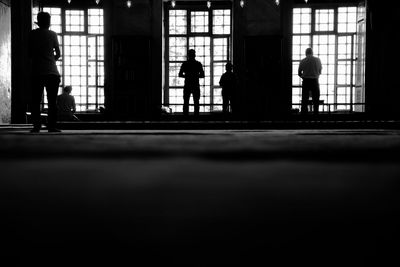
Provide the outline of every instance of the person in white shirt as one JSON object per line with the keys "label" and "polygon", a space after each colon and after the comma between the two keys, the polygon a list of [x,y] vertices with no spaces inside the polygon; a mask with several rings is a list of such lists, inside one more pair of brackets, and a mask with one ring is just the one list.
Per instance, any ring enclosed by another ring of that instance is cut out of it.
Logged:
{"label": "person in white shirt", "polygon": [[301,114],[308,114],[308,102],[310,94],[311,93],[314,114],[318,115],[319,111],[320,88],[319,85],[319,77],[322,71],[322,65],[320,59],[314,56],[312,48],[306,48],[306,57],[301,60],[298,70],[298,74],[302,79],[302,93]]}
{"label": "person in white shirt", "polygon": [[49,132],[60,132],[60,130],[56,129],[57,115],[57,109],[56,102],[60,80],[60,74],[57,68],[56,62],[60,57],[60,50],[56,32],[49,30],[51,18],[49,13],[45,12],[40,12],[37,16],[36,24],[40,27],[32,31],[30,35],[30,44],[29,48],[30,52],[32,66],[32,98],[31,109],[33,124],[33,128],[30,132],[40,132],[41,128],[40,107],[43,95],[44,88],[46,88],[48,103],[48,123],[47,127]]}

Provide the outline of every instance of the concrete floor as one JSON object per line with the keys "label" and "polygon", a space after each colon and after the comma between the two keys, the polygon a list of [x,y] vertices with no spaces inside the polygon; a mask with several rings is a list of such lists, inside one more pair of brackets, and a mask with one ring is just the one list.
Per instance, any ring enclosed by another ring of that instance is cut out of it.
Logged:
{"label": "concrete floor", "polygon": [[315,130],[110,130],[67,130],[60,134],[29,134],[25,128],[0,128],[0,185],[2,242],[12,266],[27,266],[38,263],[44,266],[167,266],[296,266],[302,264],[310,266],[389,266],[390,261],[395,260],[399,263],[399,228],[400,130],[365,129]]}

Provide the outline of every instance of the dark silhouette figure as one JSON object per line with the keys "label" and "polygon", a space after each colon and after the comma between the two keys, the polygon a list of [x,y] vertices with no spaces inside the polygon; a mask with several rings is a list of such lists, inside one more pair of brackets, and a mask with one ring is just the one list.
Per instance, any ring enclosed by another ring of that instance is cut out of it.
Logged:
{"label": "dark silhouette figure", "polygon": [[188,52],[188,60],[182,64],[181,69],[180,67],[179,77],[185,78],[184,89],[184,102],[183,111],[184,115],[188,115],[189,109],[189,102],[191,94],[193,94],[194,109],[194,113],[196,116],[199,115],[199,109],[200,91],[199,78],[205,78],[203,67],[199,61],[195,60],[196,54],[194,49],[190,49]]}
{"label": "dark silhouette figure", "polygon": [[225,66],[226,72],[221,76],[220,81],[219,83],[222,88],[223,106],[223,113],[228,115],[229,111],[229,105],[231,109],[232,112],[232,100],[236,85],[236,78],[234,73],[233,72],[233,66],[229,61]]}
{"label": "dark silhouette figure", "polygon": [[308,105],[309,95],[311,91],[311,94],[314,114],[317,115],[319,112],[319,100],[320,96],[319,77],[322,71],[322,67],[320,59],[314,56],[313,55],[313,50],[310,48],[306,48],[306,56],[300,63],[298,70],[298,74],[302,79],[302,91],[301,114],[306,115],[308,112]]}
{"label": "dark silhouette figure", "polygon": [[65,86],[63,89],[63,93],[57,96],[57,97],[58,119],[62,121],[78,121],[79,119],[75,116],[76,108],[75,100],[74,96],[71,95],[72,90],[72,86]]}
{"label": "dark silhouette figure", "polygon": [[44,88],[46,88],[48,104],[48,132],[61,132],[56,128],[57,116],[57,106],[56,104],[58,89],[60,82],[60,76],[55,62],[60,58],[60,52],[57,34],[49,29],[51,17],[49,13],[45,12],[40,12],[37,16],[36,24],[40,27],[32,31],[30,37],[30,53],[32,60],[32,104],[31,109],[33,124],[33,128],[30,132],[39,132],[41,129],[41,124],[40,109]]}

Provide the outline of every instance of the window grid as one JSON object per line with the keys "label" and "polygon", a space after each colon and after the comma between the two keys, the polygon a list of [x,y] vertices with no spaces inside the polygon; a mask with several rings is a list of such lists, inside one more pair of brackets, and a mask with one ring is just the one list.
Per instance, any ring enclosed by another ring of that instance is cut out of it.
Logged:
{"label": "window grid", "polygon": [[357,31],[356,26],[357,28],[357,7],[342,7],[338,8],[338,32],[341,33],[350,33],[355,32]]}
{"label": "window grid", "polygon": [[101,9],[88,9],[88,33],[91,34],[103,34],[104,32],[104,21],[103,16],[104,18],[103,10]]}
{"label": "window grid", "polygon": [[305,57],[305,51],[307,47],[312,47],[315,55],[321,59],[323,69],[319,80],[320,84],[321,95],[320,99],[324,101],[324,105],[320,106],[323,110],[336,111],[340,110],[353,111],[354,78],[355,56],[354,43],[357,25],[357,7],[338,7],[331,9],[297,8],[293,8],[293,26],[292,61],[293,65],[292,70],[292,108],[300,108],[301,104],[301,78],[297,76],[299,62]]}
{"label": "window grid", "polygon": [[[103,9],[96,8],[84,10],[63,10],[62,8],[44,7],[43,11],[51,13],[51,29],[57,33],[59,38],[60,48],[62,57],[57,62],[58,69],[61,75],[61,81],[59,91],[61,94],[63,85],[70,85],[74,88],[71,94],[75,97],[77,112],[96,111],[100,106],[104,106],[105,97],[104,96],[104,37],[104,16]],[[42,108],[48,108],[46,92],[45,91]],[[34,8],[32,12],[34,20],[39,12],[39,8]]]}
{"label": "window grid", "polygon": [[[219,85],[219,79],[225,68],[225,64],[229,61],[230,53],[231,15],[231,9],[193,10],[189,9],[175,10],[168,10],[168,28],[166,31],[168,35],[166,44],[168,56],[168,61],[166,65],[166,82],[168,85],[163,92],[164,98],[164,104],[172,108],[173,112],[181,112],[183,105],[183,93],[184,79],[178,77],[179,71],[182,63],[187,60],[187,53],[189,49],[196,49],[196,59],[202,63],[205,74],[205,78],[200,80],[200,88],[201,92],[200,105],[200,112],[222,111],[222,100],[221,89]],[[189,111],[194,112],[193,101],[191,97]]]}
{"label": "window grid", "polygon": [[315,10],[315,31],[321,32],[334,31],[335,27],[334,18],[335,14],[335,10],[333,9],[319,9]]}
{"label": "window grid", "polygon": [[190,11],[191,23],[191,33],[207,33],[209,30],[209,12],[205,11],[192,11],[191,13]]}
{"label": "window grid", "polygon": [[186,34],[187,32],[187,11],[185,10],[169,10],[169,34]]}
{"label": "window grid", "polygon": [[85,15],[85,11],[83,10],[65,10],[65,31],[68,32],[84,32],[85,28],[85,20],[84,22]]}
{"label": "window grid", "polygon": [[231,11],[228,9],[224,10],[213,10],[213,17],[212,15],[213,21],[213,34],[230,34],[231,32]]}

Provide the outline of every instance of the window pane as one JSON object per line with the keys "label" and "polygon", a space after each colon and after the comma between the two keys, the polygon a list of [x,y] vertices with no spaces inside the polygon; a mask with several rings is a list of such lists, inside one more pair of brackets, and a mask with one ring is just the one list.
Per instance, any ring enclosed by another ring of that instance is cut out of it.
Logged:
{"label": "window pane", "polygon": [[303,33],[303,34],[312,32],[311,31],[311,9],[309,8],[295,8],[293,11],[293,32],[294,34],[298,34]]}
{"label": "window pane", "polygon": [[103,34],[104,30],[104,25],[103,10],[101,9],[89,9],[88,12],[88,30],[89,34]]}
{"label": "window pane", "polygon": [[214,10],[213,13],[213,33],[216,34],[230,34],[231,28],[231,16],[230,13],[232,12],[228,9],[224,9],[226,10]]}
{"label": "window pane", "polygon": [[66,23],[65,28],[67,32],[84,32],[84,11],[82,10],[66,10],[65,13],[66,18],[65,19]]}
{"label": "window pane", "polygon": [[355,33],[357,28],[357,8],[355,7],[340,7],[342,8],[338,8],[338,32],[343,33]]}
{"label": "window pane", "polygon": [[186,10],[170,10],[169,13],[169,34],[186,34],[187,30],[187,14]]}
{"label": "window pane", "polygon": [[170,37],[169,40],[169,57],[170,61],[185,61],[187,58],[187,38],[185,37]]}
{"label": "window pane", "polygon": [[191,32],[194,33],[204,33],[208,32],[209,26],[209,21],[208,16],[209,16],[207,11],[193,11],[190,13],[191,17]]}
{"label": "window pane", "polygon": [[316,10],[316,14],[315,15],[316,19],[316,23],[315,27],[316,31],[333,31],[334,29],[334,9],[319,9],[321,10]]}
{"label": "window pane", "polygon": [[171,62],[169,66],[169,86],[182,86],[183,88],[184,83],[184,79],[178,76],[182,63],[173,63]]}

